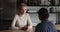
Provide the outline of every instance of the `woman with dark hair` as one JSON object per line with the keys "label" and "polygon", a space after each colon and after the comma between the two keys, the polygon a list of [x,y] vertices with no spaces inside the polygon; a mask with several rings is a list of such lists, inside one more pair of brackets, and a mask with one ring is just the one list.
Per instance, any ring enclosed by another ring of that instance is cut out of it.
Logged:
{"label": "woman with dark hair", "polygon": [[17,14],[16,14],[12,23],[12,29],[15,29],[28,31],[32,29],[32,23],[30,17],[28,13],[26,13],[27,9],[27,5],[25,3],[21,3],[19,6],[19,10]]}
{"label": "woman with dark hair", "polygon": [[35,32],[57,32],[54,24],[52,23],[48,20],[49,14],[47,9],[45,8],[41,8],[38,12],[39,19],[41,20],[41,24],[40,22],[36,27]]}

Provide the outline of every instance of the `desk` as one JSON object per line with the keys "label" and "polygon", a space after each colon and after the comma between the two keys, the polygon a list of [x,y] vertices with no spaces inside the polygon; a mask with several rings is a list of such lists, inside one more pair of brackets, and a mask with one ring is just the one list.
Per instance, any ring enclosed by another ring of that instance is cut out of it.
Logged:
{"label": "desk", "polygon": [[58,24],[57,26],[56,24],[56,29],[59,30],[60,30],[60,24]]}
{"label": "desk", "polygon": [[[4,31],[0,31],[1,32],[25,32],[27,31],[19,30],[2,30]],[[60,32],[60,24],[58,25],[56,25],[56,29]],[[33,32],[35,31],[35,29],[34,27]]]}
{"label": "desk", "polygon": [[1,32],[25,32],[27,31],[19,30],[3,30],[5,31],[0,31]]}

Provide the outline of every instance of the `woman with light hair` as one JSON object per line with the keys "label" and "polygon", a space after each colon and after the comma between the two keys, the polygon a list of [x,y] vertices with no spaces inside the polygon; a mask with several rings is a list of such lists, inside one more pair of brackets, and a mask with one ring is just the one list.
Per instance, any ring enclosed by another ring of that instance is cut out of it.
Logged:
{"label": "woman with light hair", "polygon": [[21,3],[18,8],[19,10],[20,11],[16,14],[12,23],[12,29],[15,29],[28,31],[32,30],[32,22],[28,13],[26,13],[27,11],[27,5],[25,3]]}

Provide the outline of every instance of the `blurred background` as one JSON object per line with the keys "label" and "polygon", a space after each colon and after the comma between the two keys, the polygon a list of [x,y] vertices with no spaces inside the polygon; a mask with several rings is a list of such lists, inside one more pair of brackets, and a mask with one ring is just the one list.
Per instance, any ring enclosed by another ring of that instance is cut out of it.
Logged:
{"label": "blurred background", "polygon": [[36,26],[40,21],[38,17],[37,11],[41,8],[43,7],[48,9],[46,10],[48,10],[50,15],[49,20],[54,24],[60,24],[60,0],[0,0],[0,30],[4,30],[7,29],[8,31],[8,29],[11,25],[13,19],[17,11],[16,4],[17,6],[17,3],[25,2],[28,6],[28,12],[31,18],[33,25],[34,26]]}

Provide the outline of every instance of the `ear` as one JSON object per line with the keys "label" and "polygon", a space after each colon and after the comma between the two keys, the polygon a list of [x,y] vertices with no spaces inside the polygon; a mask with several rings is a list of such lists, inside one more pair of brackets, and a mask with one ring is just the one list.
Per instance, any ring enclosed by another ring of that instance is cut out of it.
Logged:
{"label": "ear", "polygon": [[39,19],[42,20],[45,18],[43,16],[39,16]]}

